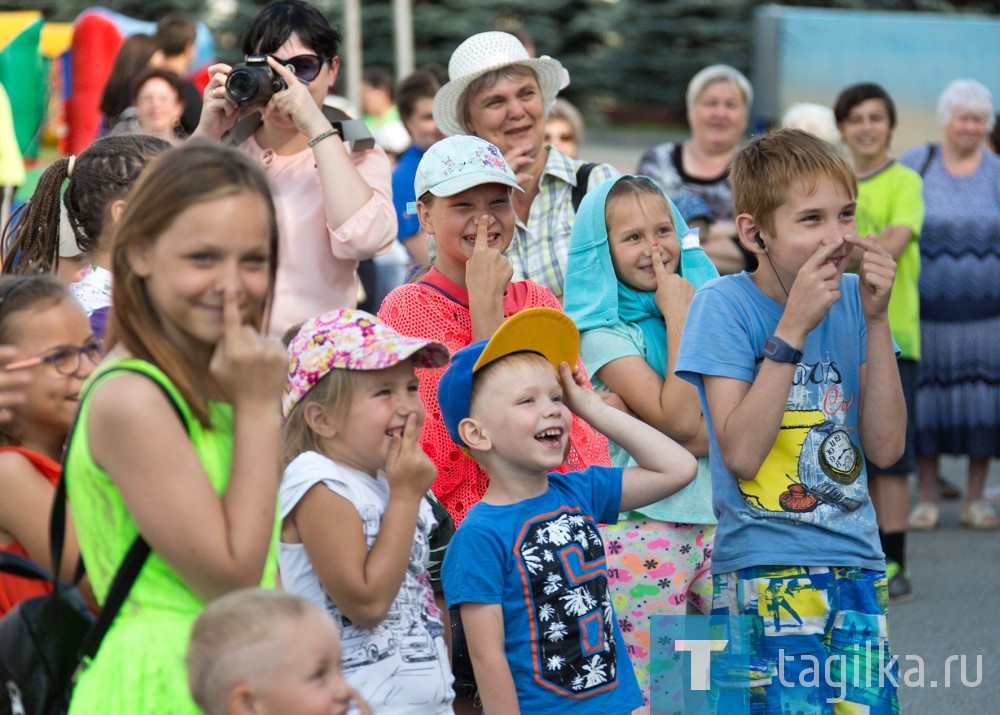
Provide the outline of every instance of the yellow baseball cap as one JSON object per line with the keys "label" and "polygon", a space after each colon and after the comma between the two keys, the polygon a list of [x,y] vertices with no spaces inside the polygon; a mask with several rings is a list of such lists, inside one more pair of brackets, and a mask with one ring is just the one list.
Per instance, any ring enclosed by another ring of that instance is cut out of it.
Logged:
{"label": "yellow baseball cap", "polygon": [[550,362],[558,372],[561,361],[575,367],[580,348],[580,336],[574,322],[563,312],[550,308],[539,307],[524,310],[508,318],[489,340],[483,340],[472,344],[452,354],[450,364],[441,377],[438,388],[438,399],[444,423],[453,440],[462,446],[458,431],[458,424],[469,415],[474,374],[484,367],[506,356],[521,352],[532,352],[540,354]]}

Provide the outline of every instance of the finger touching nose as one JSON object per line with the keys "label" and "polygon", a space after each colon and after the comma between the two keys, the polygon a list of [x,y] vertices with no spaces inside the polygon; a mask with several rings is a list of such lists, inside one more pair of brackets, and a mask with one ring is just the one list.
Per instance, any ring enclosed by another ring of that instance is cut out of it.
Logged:
{"label": "finger touching nose", "polygon": [[244,290],[243,279],[238,262],[235,261],[231,262],[225,262],[219,266],[216,281],[216,287],[221,293],[234,292],[238,298],[242,297]]}

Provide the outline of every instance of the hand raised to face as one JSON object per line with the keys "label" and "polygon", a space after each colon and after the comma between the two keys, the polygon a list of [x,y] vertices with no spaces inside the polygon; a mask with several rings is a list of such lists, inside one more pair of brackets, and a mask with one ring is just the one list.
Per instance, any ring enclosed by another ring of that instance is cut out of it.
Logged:
{"label": "hand raised to face", "polygon": [[863,253],[858,270],[861,302],[865,317],[869,320],[881,317],[887,313],[889,301],[896,271],[896,263],[889,252],[878,243],[874,234],[864,238],[845,234],[844,239],[848,244],[861,249]]}
{"label": "hand raised to face", "polygon": [[[800,268],[790,288],[786,305],[786,313],[790,313],[797,319],[805,333],[816,327],[827,314],[832,306],[841,298],[840,285],[842,271],[838,266],[838,261],[845,261],[843,236],[822,243]],[[840,259],[835,258],[840,253]]]}
{"label": "hand raised to face", "polygon": [[695,292],[693,284],[675,272],[670,274],[664,266],[662,249],[657,242],[652,244],[652,263],[657,285],[654,297],[657,306],[668,323],[675,323],[678,327],[682,327]]}
{"label": "hand raised to face", "polygon": [[275,120],[292,122],[298,131],[308,138],[312,138],[329,129],[330,124],[323,114],[312,85],[321,81],[319,76],[311,82],[305,82],[299,79],[289,67],[282,64],[272,56],[268,55],[266,60],[273,71],[280,76],[286,85],[286,89],[276,92],[265,107],[263,113],[264,121]]}
{"label": "hand raised to face", "polygon": [[475,245],[471,256],[466,264],[466,284],[470,294],[474,293],[497,296],[502,295],[513,276],[513,269],[509,261],[497,247],[489,245],[490,216],[484,214],[478,218]]}
{"label": "hand raised to face", "polygon": [[244,401],[253,402],[262,400],[273,405],[278,404],[284,386],[287,367],[287,354],[280,342],[260,334],[253,326],[244,324],[236,290],[227,290],[223,297],[223,332],[210,361],[209,370],[222,389],[227,399],[235,406]]}

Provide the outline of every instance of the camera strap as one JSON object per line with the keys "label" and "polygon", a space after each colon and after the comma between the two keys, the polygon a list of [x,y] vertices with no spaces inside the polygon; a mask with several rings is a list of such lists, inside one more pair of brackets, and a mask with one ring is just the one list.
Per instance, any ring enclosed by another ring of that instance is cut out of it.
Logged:
{"label": "camera strap", "polygon": [[[336,108],[324,105],[322,109],[324,115],[338,131],[342,139],[348,146],[349,151],[356,152],[371,150],[375,147],[375,140],[367,126],[362,120],[352,118],[341,110]],[[235,146],[239,146],[255,133],[262,123],[262,113],[257,110],[239,119],[223,136],[221,140]]]}

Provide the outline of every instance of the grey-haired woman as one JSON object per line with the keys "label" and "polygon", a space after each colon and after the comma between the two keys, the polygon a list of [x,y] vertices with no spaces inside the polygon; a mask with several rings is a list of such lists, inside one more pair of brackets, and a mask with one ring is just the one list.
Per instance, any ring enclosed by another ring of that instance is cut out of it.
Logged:
{"label": "grey-haired woman", "polygon": [[921,257],[920,293],[921,353],[917,392],[916,425],[917,464],[920,489],[919,502],[910,517],[910,528],[928,530],[938,526],[940,493],[937,479],[940,454],[968,455],[968,481],[961,516],[962,525],[976,529],[997,529],[1000,523],[993,507],[983,496],[990,458],[1000,456],[1000,295],[1000,284],[995,277],[1000,266],[1000,157],[987,150],[983,143],[995,120],[992,96],[985,86],[973,80],[956,80],[949,84],[939,98],[937,116],[943,131],[942,141],[910,149],[900,161],[922,174],[925,217],[920,239]]}
{"label": "grey-haired woman", "polygon": [[745,268],[745,256],[732,239],[736,234],[731,191],[727,181],[730,162],[739,149],[747,129],[749,110],[753,100],[753,89],[746,77],[732,66],[720,64],[703,68],[691,78],[686,91],[687,118],[692,137],[682,142],[666,142],[653,146],[641,156],[636,173],[652,177],[669,197],[690,194],[705,200],[716,219],[707,236],[702,236],[703,247],[723,274],[734,272]]}

